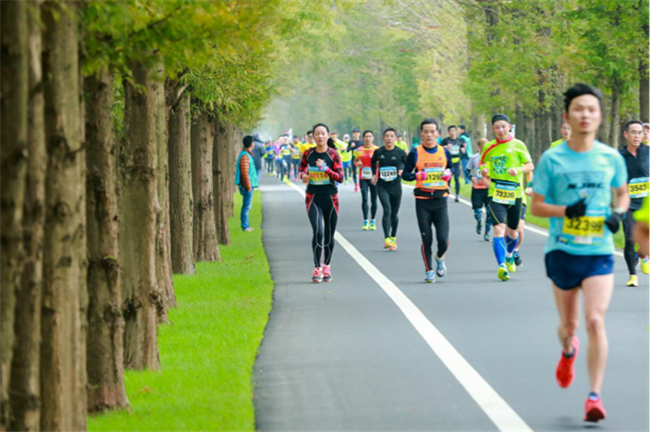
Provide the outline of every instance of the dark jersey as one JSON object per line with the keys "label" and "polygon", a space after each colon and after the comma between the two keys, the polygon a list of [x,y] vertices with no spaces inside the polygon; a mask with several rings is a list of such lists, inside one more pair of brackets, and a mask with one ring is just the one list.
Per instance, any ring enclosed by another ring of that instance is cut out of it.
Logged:
{"label": "dark jersey", "polygon": [[[309,177],[309,182],[307,188],[307,193],[312,194],[326,194],[333,195],[337,193],[337,189],[336,182],[343,183],[344,177],[342,164],[339,153],[334,149],[328,147],[327,151],[322,153],[317,152],[315,148],[305,151],[300,166],[300,172]],[[315,162],[319,159],[323,160],[327,166],[326,170],[319,168]]]}
{"label": "dark jersey", "polygon": [[637,155],[635,156],[629,153],[627,145],[619,150],[625,161],[628,175],[628,188],[631,199],[630,209],[637,210],[641,208],[644,197],[648,195],[649,159],[650,151],[650,147],[641,144],[637,150]]}
{"label": "dark jersey", "polygon": [[401,149],[396,147],[391,150],[387,150],[385,147],[381,147],[374,152],[371,163],[373,175],[378,175],[378,184],[385,186],[391,186],[400,187],[401,183],[399,175],[399,171],[403,169],[406,162],[407,156],[406,152]]}
{"label": "dark jersey", "polygon": [[[453,140],[448,137],[441,141],[440,145],[447,148],[452,158],[452,163],[457,163],[467,154],[466,149],[466,145],[465,141],[460,138]],[[461,149],[465,149],[465,153],[462,152]]]}
{"label": "dark jersey", "polygon": [[355,152],[353,151],[356,150],[362,147],[363,147],[363,142],[359,140],[352,140],[348,145],[347,151]]}

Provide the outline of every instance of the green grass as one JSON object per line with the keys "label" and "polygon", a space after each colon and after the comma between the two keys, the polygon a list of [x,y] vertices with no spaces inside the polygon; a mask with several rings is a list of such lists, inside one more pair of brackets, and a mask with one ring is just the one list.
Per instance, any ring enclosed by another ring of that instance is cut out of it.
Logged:
{"label": "green grass", "polygon": [[162,370],[157,372],[139,372],[129,371],[125,374],[126,390],[131,405],[128,411],[114,412],[88,419],[88,431],[254,430],[252,370],[271,307],[273,286],[267,258],[261,240],[261,194],[255,191],[250,224],[256,229],[251,233],[243,233],[239,226],[238,210],[241,206],[241,196],[236,194],[235,202],[236,216],[230,219],[231,246],[220,246],[223,261],[218,263],[197,263],[195,276],[173,276],[178,307],[169,311],[170,324],[159,327],[159,347]]}
{"label": "green grass", "polygon": [[[532,215],[530,211],[530,197],[526,197],[528,205],[527,204],[526,223],[544,228],[549,230],[549,218],[543,218]],[[623,249],[625,241],[622,227],[614,236],[615,248]],[[461,188],[460,195],[469,199],[471,196],[471,184],[467,184],[461,183]],[[402,183],[413,186],[415,185],[415,181],[410,182],[402,181]],[[452,186],[452,191],[455,191],[454,186]]]}

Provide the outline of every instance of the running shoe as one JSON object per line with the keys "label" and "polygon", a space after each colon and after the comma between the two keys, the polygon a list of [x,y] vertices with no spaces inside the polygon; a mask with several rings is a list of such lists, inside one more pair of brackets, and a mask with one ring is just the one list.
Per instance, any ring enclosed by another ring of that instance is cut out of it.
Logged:
{"label": "running shoe", "polygon": [[369,229],[373,231],[377,230],[376,229],[376,225],[375,220],[371,220],[370,222],[370,226]]}
{"label": "running shoe", "polygon": [[390,237],[386,237],[385,240],[384,245],[384,249],[389,249],[391,247],[392,243],[392,241]]}
{"label": "running shoe", "polygon": [[356,184],[355,183],[354,192],[358,192],[359,188],[359,186],[360,185]]}
{"label": "running shoe", "polygon": [[513,254],[514,260],[517,267],[521,267],[523,265],[523,261],[518,251],[515,250]]}
{"label": "running shoe", "polygon": [[363,224],[362,230],[366,231],[369,230],[370,224],[371,223],[367,220],[365,220]]}
{"label": "running shoe", "polygon": [[320,267],[316,267],[318,268],[315,268],[312,277],[312,282],[315,283],[319,283],[323,281],[323,271]]}
{"label": "running shoe", "polygon": [[517,267],[515,261],[514,256],[510,256],[512,257],[506,257],[506,266],[509,273],[515,273],[517,269]]}
{"label": "running shoe", "polygon": [[650,264],[647,256],[646,258],[641,258],[641,269],[644,274],[649,274],[650,270]]}
{"label": "running shoe", "polygon": [[332,280],[331,268],[330,265],[326,265],[322,267],[322,271],[323,279],[322,277],[323,282],[328,282]]}
{"label": "running shoe", "polygon": [[584,421],[591,422],[595,423],[606,418],[606,412],[603,406],[602,401],[600,397],[595,400],[590,399],[592,398],[588,398],[585,404],[585,416]]}
{"label": "running shoe", "polygon": [[629,287],[638,287],[638,279],[637,275],[630,275],[630,278],[626,285]]}
{"label": "running shoe", "polygon": [[488,242],[490,241],[490,237],[489,233],[485,233],[484,235],[484,239],[487,243]]}
{"label": "running shoe", "polygon": [[501,264],[499,267],[497,275],[499,279],[503,281],[507,281],[510,280],[510,276],[507,268],[505,264]]}
{"label": "running shoe", "polygon": [[573,382],[575,373],[574,364],[578,355],[580,343],[578,338],[574,336],[571,343],[573,350],[573,354],[569,359],[562,352],[561,357],[556,369],[556,377],[558,385],[562,388],[568,388]]}
{"label": "running shoe", "polygon": [[392,237],[391,240],[391,244],[390,249],[391,251],[395,251],[397,248],[396,237]]}
{"label": "running shoe", "polygon": [[460,202],[459,201],[459,195],[456,195],[455,200],[456,203]]}
{"label": "running shoe", "polygon": [[436,272],[437,276],[442,278],[446,275],[447,269],[445,263],[444,257],[442,258],[438,258],[437,254],[435,257],[436,265]]}
{"label": "running shoe", "polygon": [[431,270],[426,272],[426,276],[424,280],[425,282],[430,283],[435,283],[436,281],[436,275],[434,270]]}
{"label": "running shoe", "polygon": [[481,234],[482,224],[481,220],[477,221],[476,229],[476,233],[479,235]]}

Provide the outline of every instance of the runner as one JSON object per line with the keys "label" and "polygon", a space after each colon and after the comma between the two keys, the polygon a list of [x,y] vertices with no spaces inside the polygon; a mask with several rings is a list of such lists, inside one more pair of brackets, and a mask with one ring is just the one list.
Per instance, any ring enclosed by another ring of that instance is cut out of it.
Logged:
{"label": "runner", "polygon": [[[531,211],[535,216],[551,218],[545,258],[547,275],[551,281],[560,320],[558,335],[563,348],[555,377],[560,387],[567,388],[572,384],[575,372],[574,365],[580,345],[576,333],[580,316],[580,287],[584,296],[584,311],[589,343],[587,358],[590,383],[590,392],[585,405],[585,421],[596,422],[606,417],[600,394],[608,353],[608,345],[604,321],[613,290],[614,245],[613,234],[618,231],[622,215],[626,212],[630,201],[626,184],[627,176],[624,159],[616,150],[596,140],[596,134],[602,121],[602,93],[591,85],[577,84],[565,92],[565,108],[564,119],[570,123],[573,132],[569,140],[543,153],[536,173]],[[616,189],[618,207],[611,212],[612,188]]]}
{"label": "runner", "polygon": [[625,237],[624,256],[630,276],[627,287],[638,286],[636,267],[640,258],[642,272],[648,275],[649,269],[648,257],[642,254],[637,255],[633,238],[636,221],[633,216],[634,212],[642,207],[644,197],[648,196],[649,158],[650,147],[641,145],[643,124],[637,120],[631,120],[625,125],[624,136],[628,144],[619,150],[625,161],[628,178],[628,191],[631,201],[629,208],[623,219],[623,226]]}
{"label": "runner", "polygon": [[275,169],[276,177],[281,180],[282,180],[284,170],[283,165],[283,161],[281,148],[283,141],[282,135],[280,135],[274,146]]}
{"label": "runner", "polygon": [[[355,151],[363,146],[363,144],[360,140],[360,131],[358,128],[354,128],[352,132],[352,140],[349,142],[347,150],[349,152],[354,156]],[[352,170],[352,177],[354,184],[354,192],[359,192],[359,183],[357,173],[357,167],[353,163]]]}
{"label": "runner", "polygon": [[397,248],[396,238],[399,219],[398,215],[401,204],[402,192],[402,187],[400,179],[406,160],[407,156],[406,152],[400,148],[396,147],[396,131],[392,128],[388,128],[383,132],[384,147],[378,149],[374,152],[371,163],[373,175],[373,184],[376,185],[378,195],[383,209],[382,226],[385,238],[384,248],[393,251]]}
{"label": "runner", "polygon": [[292,143],[291,154],[291,175],[295,181],[299,180],[298,179],[298,175],[301,158],[301,153],[300,149],[302,144],[298,136],[294,134]]}
{"label": "runner", "polygon": [[280,151],[282,156],[282,166],[283,170],[281,180],[283,180],[286,176],[286,181],[291,181],[291,161],[293,146],[290,141],[289,135],[285,134],[282,138],[282,143],[280,147]]}
{"label": "runner", "polygon": [[650,144],[650,123],[644,123],[643,126],[643,138],[642,143],[647,146],[649,146]]}
{"label": "runner", "polygon": [[441,141],[440,145],[447,148],[451,154],[453,167],[456,197],[455,198],[455,202],[459,202],[461,167],[461,159],[463,154],[466,154],[466,145],[464,140],[457,137],[457,129],[455,125],[448,126],[448,132],[449,136]]}
{"label": "runner", "polygon": [[647,196],[643,201],[642,207],[633,214],[636,221],[635,229],[633,234],[635,242],[639,245],[639,253],[646,256],[649,255],[650,231],[649,223],[650,215],[650,200]]}
{"label": "runner", "polygon": [[531,172],[534,168],[531,157],[524,143],[514,138],[510,133],[511,127],[508,116],[504,114],[497,114],[492,119],[492,128],[496,138],[484,147],[481,158],[482,182],[490,188],[488,192],[489,200],[488,207],[490,211],[494,228],[493,247],[498,266],[497,277],[503,281],[508,281],[510,277],[516,270],[513,254],[518,242],[518,229],[522,208],[523,195],[522,184],[522,175]]}
{"label": "runner", "polygon": [[[378,147],[374,145],[374,135],[372,131],[368,130],[363,132],[363,139],[364,143],[362,147],[354,151],[354,164],[359,170],[359,182],[361,191],[362,205],[362,210],[364,221],[362,230],[376,230],[376,225],[375,220],[377,209],[377,192],[376,187],[372,182],[372,171],[371,162],[373,154]],[[370,218],[369,220],[368,197],[370,192]]]}
{"label": "runner", "polygon": [[[403,140],[403,135],[398,133],[396,138],[395,145],[396,147],[401,149],[406,153],[408,153],[409,149],[409,147],[407,143]],[[393,128],[388,128],[391,129]]]}
{"label": "runner", "polygon": [[265,144],[266,153],[265,154],[265,166],[268,174],[271,176],[275,175],[274,170],[274,157],[275,153],[273,143],[272,141],[267,141]]}
{"label": "runner", "polygon": [[330,264],[335,243],[334,238],[338,219],[339,203],[336,184],[343,181],[342,165],[339,154],[334,147],[334,143],[329,136],[329,128],[322,122],[313,127],[314,138],[318,147],[306,151],[303,156],[300,167],[300,173],[303,183],[307,184],[306,195],[306,204],[307,212],[313,231],[312,246],[315,267],[312,277],[312,283],[327,282],[331,281],[332,277]]}
{"label": "runner", "polygon": [[[414,192],[418,225],[422,239],[422,245],[421,250],[425,266],[426,275],[425,282],[432,283],[436,282],[436,276],[444,277],[447,270],[444,257],[449,245],[449,220],[447,202],[449,194],[449,181],[452,175],[451,155],[445,147],[439,145],[436,138],[439,134],[437,121],[431,119],[425,119],[420,126],[420,132],[422,139],[422,143],[410,152],[407,158],[402,177],[406,181],[416,181]],[[436,271],[432,266],[432,246],[433,240],[432,223],[436,228],[437,251],[435,258],[436,264]]]}
{"label": "runner", "polygon": [[347,149],[348,144],[338,139],[338,136],[336,132],[331,132],[330,136],[334,143],[335,147],[341,158],[343,164],[344,180],[343,184],[347,184],[347,178],[344,159],[345,161],[346,157],[348,161],[351,160],[351,155],[348,159],[349,152],[348,154]]}
{"label": "runner", "polygon": [[462,124],[458,126],[459,134],[459,138],[465,142],[465,146],[466,152],[461,154],[462,171],[464,176],[465,184],[470,184],[471,182],[468,176],[466,168],[470,158],[473,154],[472,142],[470,135],[466,131],[466,126]]}
{"label": "runner", "polygon": [[566,141],[570,138],[571,134],[571,127],[569,123],[565,121],[562,124],[560,131],[562,138],[552,143],[549,148],[552,148],[560,144],[564,141]]}
{"label": "runner", "polygon": [[492,225],[490,213],[488,209],[488,187],[483,184],[481,171],[479,169],[480,159],[481,153],[488,140],[482,137],[478,142],[478,152],[472,155],[467,165],[467,174],[472,184],[471,199],[474,216],[477,222],[476,229],[476,233],[480,236],[482,229],[482,221],[483,209],[485,206],[485,222],[484,241],[490,241],[490,230]]}
{"label": "runner", "polygon": [[340,151],[344,171],[345,183],[346,184],[353,179],[352,174],[356,169],[352,162],[352,152],[347,150],[349,146],[350,141],[350,137],[347,133],[343,137],[343,141],[345,145],[345,149]]}

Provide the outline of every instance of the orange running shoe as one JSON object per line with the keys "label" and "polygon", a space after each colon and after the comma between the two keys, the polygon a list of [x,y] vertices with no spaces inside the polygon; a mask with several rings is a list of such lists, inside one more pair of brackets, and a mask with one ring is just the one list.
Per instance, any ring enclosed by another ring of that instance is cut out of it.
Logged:
{"label": "orange running shoe", "polygon": [[561,388],[568,388],[572,383],[574,379],[575,371],[574,367],[575,359],[577,358],[580,344],[578,339],[575,335],[572,340],[573,354],[572,358],[566,358],[563,352],[561,355],[561,358],[558,364],[556,371],[556,377],[558,384]]}
{"label": "orange running shoe", "polygon": [[598,399],[594,400],[588,398],[585,404],[585,416],[584,421],[591,422],[595,423],[606,418],[606,412],[603,406],[600,396]]}

